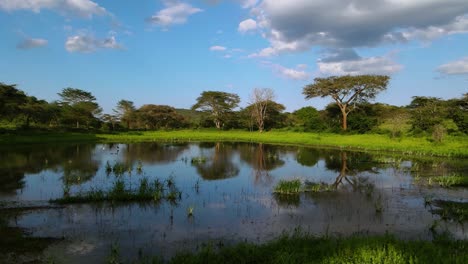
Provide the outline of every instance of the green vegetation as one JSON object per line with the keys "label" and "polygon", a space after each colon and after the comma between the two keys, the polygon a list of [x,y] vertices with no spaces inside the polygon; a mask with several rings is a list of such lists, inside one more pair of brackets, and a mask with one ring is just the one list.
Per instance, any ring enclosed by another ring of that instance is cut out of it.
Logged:
{"label": "green vegetation", "polygon": [[191,159],[191,163],[194,164],[200,164],[205,163],[207,159],[205,158],[207,157],[201,156],[197,157],[192,157]]}
{"label": "green vegetation", "polygon": [[302,191],[301,188],[302,184],[300,180],[298,179],[294,179],[296,180],[282,180],[275,186],[274,191],[275,193],[282,194],[297,194],[301,192]]}
{"label": "green vegetation", "polygon": [[468,220],[468,202],[443,201],[445,200],[435,200],[428,203],[437,207],[439,207],[431,211],[440,216],[442,220],[449,220],[456,221],[460,223],[467,222]]}
{"label": "green vegetation", "polygon": [[334,187],[331,185],[324,183],[320,183],[306,182],[304,188],[305,191],[308,192],[328,192],[334,190]]}
{"label": "green vegetation", "polygon": [[[234,246],[221,247],[217,249],[212,246],[206,246],[196,253],[180,253],[166,262],[175,264],[180,263],[207,263],[298,263],[351,263],[368,264],[381,263],[386,264],[415,263],[468,263],[468,241],[457,241],[441,238],[431,241],[403,241],[390,236],[382,236],[370,237],[354,236],[347,238],[331,238],[325,237],[319,238],[306,235],[294,235],[292,236],[284,236],[263,245],[257,245],[250,243],[241,243]],[[147,261],[141,263],[164,263],[160,258],[154,258],[151,262]],[[113,256],[119,255],[112,252]]]}
{"label": "green vegetation", "polygon": [[316,97],[331,97],[339,108],[341,113],[342,120],[341,121],[343,131],[348,129],[348,116],[352,111],[356,109],[356,102],[366,102],[375,98],[378,93],[386,89],[390,78],[389,76],[375,75],[348,76],[333,76],[326,78],[315,78],[314,83],[306,86],[303,90],[303,94],[309,99]]}
{"label": "green vegetation", "polygon": [[141,179],[139,187],[136,190],[128,189],[124,181],[120,179],[115,181],[111,189],[107,191],[101,190],[92,190],[86,193],[79,193],[73,196],[69,195],[63,195],[65,197],[49,201],[52,203],[63,204],[88,203],[105,202],[105,201],[112,202],[118,202],[151,201],[158,202],[164,199],[172,203],[177,203],[181,198],[181,193],[174,184],[174,183],[168,180],[167,183],[167,189],[158,178],[154,182],[150,183],[147,178]]}
{"label": "green vegetation", "polygon": [[331,191],[335,188],[333,186],[325,183],[319,183],[307,182],[303,184],[301,182],[298,178],[293,180],[280,180],[274,189],[274,193],[282,195],[297,194],[304,192],[326,192]]}
{"label": "green vegetation", "polygon": [[431,181],[436,183],[443,187],[468,187],[468,178],[467,176],[451,175],[450,176],[446,176],[436,177],[431,178]]}
{"label": "green vegetation", "polygon": [[344,135],[328,133],[308,133],[273,131],[262,133],[255,133],[244,131],[224,131],[202,130],[180,130],[176,131],[131,132],[110,134],[45,133],[33,134],[6,134],[0,135],[0,144],[23,144],[69,142],[104,142],[108,143],[141,142],[148,142],[157,141],[170,142],[179,141],[187,142],[194,141],[217,142],[225,141],[248,142],[310,146],[330,147],[351,150],[380,151],[386,151],[412,155],[448,156],[455,157],[468,157],[468,137],[460,136],[448,136],[442,144],[437,144],[425,138],[419,137],[406,137],[396,141],[384,135],[371,134],[355,135]]}

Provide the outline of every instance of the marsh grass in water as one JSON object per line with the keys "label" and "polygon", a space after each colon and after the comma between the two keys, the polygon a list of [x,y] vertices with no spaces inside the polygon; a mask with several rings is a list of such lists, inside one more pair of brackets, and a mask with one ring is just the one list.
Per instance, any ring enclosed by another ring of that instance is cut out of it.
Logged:
{"label": "marsh grass in water", "polygon": [[440,216],[442,220],[450,220],[455,221],[461,223],[468,222],[468,202],[460,202],[450,201],[438,200],[434,200],[429,203],[437,208],[431,210],[431,212]]}
{"label": "marsh grass in water", "polygon": [[297,194],[301,192],[302,190],[301,188],[302,184],[300,180],[298,179],[294,179],[296,180],[280,180],[274,189],[274,192],[280,194]]}
{"label": "marsh grass in water", "polygon": [[191,159],[191,163],[194,164],[201,164],[206,163],[207,159],[207,158],[203,156],[198,156],[200,157],[192,157]]}
{"label": "marsh grass in water", "polygon": [[274,193],[284,195],[298,194],[306,192],[329,192],[334,190],[334,186],[324,183],[305,182],[304,184],[298,179],[293,180],[280,180],[274,189]]}
{"label": "marsh grass in water", "polygon": [[449,175],[451,176],[432,177],[430,178],[429,183],[430,185],[434,182],[438,184],[443,187],[468,187],[468,176],[454,175]]}
{"label": "marsh grass in water", "polygon": [[181,200],[182,194],[173,183],[167,190],[158,178],[151,183],[147,178],[142,178],[137,189],[133,190],[127,187],[124,181],[120,179],[116,180],[110,190],[106,191],[98,189],[93,189],[86,193],[79,193],[73,196],[69,195],[59,199],[51,200],[52,203],[65,204],[81,203],[110,202],[114,202],[151,201],[158,202],[163,199],[176,204]]}

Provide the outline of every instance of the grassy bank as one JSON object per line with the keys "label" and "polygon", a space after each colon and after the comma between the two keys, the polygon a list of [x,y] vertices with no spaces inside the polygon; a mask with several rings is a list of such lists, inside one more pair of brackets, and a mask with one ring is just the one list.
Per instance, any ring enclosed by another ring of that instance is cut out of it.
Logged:
{"label": "grassy bank", "polygon": [[222,141],[252,142],[309,146],[332,147],[344,149],[349,149],[375,151],[388,151],[414,155],[452,156],[455,157],[468,157],[468,137],[447,137],[443,143],[435,143],[426,138],[406,137],[399,139],[392,139],[385,135],[370,134],[356,135],[345,135],[326,133],[278,132],[276,131],[263,133],[242,131],[185,130],[174,131],[133,132],[112,134],[84,134],[70,133],[58,134],[0,135],[0,144],[9,144],[61,142],[84,142],[88,141],[97,142],[117,142],[121,143],[130,142],[161,141],[205,141],[209,142]]}
{"label": "grassy bank", "polygon": [[[375,263],[387,263],[391,264],[408,263],[468,263],[468,241],[457,241],[441,239],[432,242],[424,241],[405,241],[396,239],[390,236],[368,237],[359,236],[347,238],[318,238],[300,235],[291,237],[284,237],[262,245],[256,245],[248,243],[243,243],[233,246],[223,247],[218,250],[211,247],[205,247],[197,253],[185,253],[177,255],[167,262],[170,263],[236,263],[352,263],[360,264]],[[114,250],[109,263],[120,263],[118,253]],[[152,262],[146,260],[139,263],[163,263],[156,259]]]}

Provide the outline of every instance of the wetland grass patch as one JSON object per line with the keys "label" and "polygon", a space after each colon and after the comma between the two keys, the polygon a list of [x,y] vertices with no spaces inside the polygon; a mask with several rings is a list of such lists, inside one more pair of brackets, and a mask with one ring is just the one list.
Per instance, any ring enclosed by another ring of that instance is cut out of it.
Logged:
{"label": "wetland grass patch", "polygon": [[76,195],[64,195],[62,198],[51,200],[50,203],[65,204],[89,203],[108,202],[146,202],[151,201],[158,202],[164,199],[172,203],[176,203],[181,200],[181,193],[173,182],[169,185],[169,181],[165,186],[158,178],[151,182],[146,178],[142,178],[137,188],[133,189],[129,188],[125,182],[121,179],[116,180],[113,185],[109,190],[93,189],[89,192],[74,194]]}

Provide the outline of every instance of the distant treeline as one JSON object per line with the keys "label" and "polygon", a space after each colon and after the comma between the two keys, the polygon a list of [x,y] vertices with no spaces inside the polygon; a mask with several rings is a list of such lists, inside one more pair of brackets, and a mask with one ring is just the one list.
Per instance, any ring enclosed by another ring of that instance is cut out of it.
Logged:
{"label": "distant treeline", "polygon": [[[285,111],[284,105],[275,101],[272,89],[255,89],[247,107],[238,109],[240,98],[236,94],[214,91],[205,91],[195,100],[192,109],[178,109],[165,105],[146,104],[138,108],[130,101],[120,99],[112,113],[104,113],[95,98],[90,92],[73,88],[66,88],[57,94],[61,97],[58,101],[48,102],[26,94],[14,85],[0,84],[0,125],[3,130],[15,129],[78,130],[111,132],[115,131],[175,129],[192,128],[244,129],[252,131],[278,129],[306,132],[308,131],[339,132],[343,130],[343,112],[338,103],[331,103],[322,111],[311,106],[302,108],[290,113]],[[459,135],[468,134],[468,92],[459,98],[444,100],[433,97],[414,96],[412,101],[408,106],[400,107],[379,103],[371,103],[365,100],[354,102],[347,118],[347,130],[352,133],[386,133],[396,138],[405,134],[418,135],[438,133],[446,133]]]}

